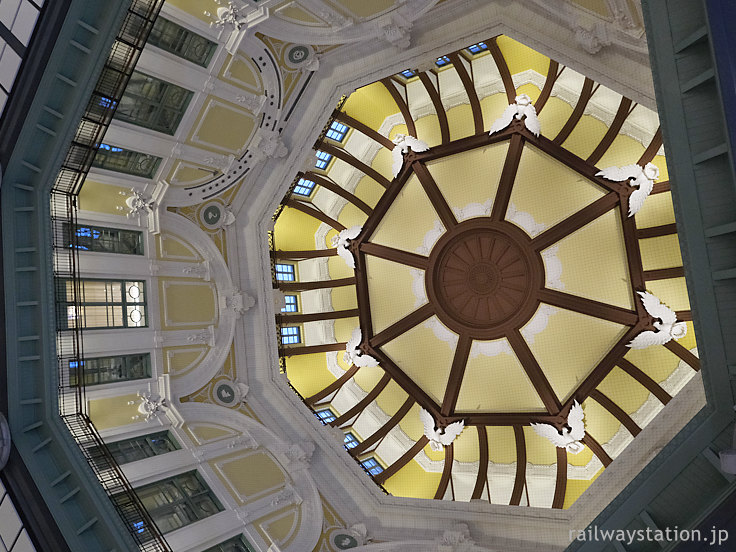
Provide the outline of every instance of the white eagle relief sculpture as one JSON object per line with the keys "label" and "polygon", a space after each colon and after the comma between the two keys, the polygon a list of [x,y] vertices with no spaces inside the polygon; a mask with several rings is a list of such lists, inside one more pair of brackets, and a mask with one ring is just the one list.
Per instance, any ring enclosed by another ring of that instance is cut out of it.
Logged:
{"label": "white eagle relief sculpture", "polygon": [[339,234],[333,237],[331,242],[333,247],[337,248],[337,253],[346,263],[348,267],[354,269],[355,267],[355,260],[352,252],[348,249],[350,242],[358,236],[362,230],[362,226],[354,226],[339,232]]}
{"label": "white eagle relief sculpture", "polygon": [[569,453],[577,454],[583,450],[584,446],[581,441],[585,435],[584,412],[582,407],[576,400],[570,410],[565,428],[560,432],[552,425],[544,423],[534,423],[530,424],[534,431],[541,436],[546,438],[558,448],[566,448]]}
{"label": "white eagle relief sculpture", "polygon": [[464,428],[464,421],[462,420],[453,423],[442,429],[436,429],[435,422],[431,414],[426,410],[422,408],[419,414],[424,427],[424,434],[429,440],[430,448],[434,451],[442,451],[443,447],[452,444],[456,437],[461,433]]}
{"label": "white eagle relief sculpture", "polygon": [[404,161],[404,155],[409,152],[410,149],[415,152],[422,152],[426,151],[430,148],[427,143],[412,136],[401,134],[396,134],[392,141],[395,145],[392,150],[392,174],[394,178],[398,175],[402,168]]}
{"label": "white eagle relief sculpture", "polygon": [[371,367],[378,366],[379,364],[378,360],[369,355],[363,353],[359,347],[362,340],[362,332],[360,328],[354,330],[350,339],[346,345],[346,351],[343,358],[346,363],[354,365],[358,367]]}
{"label": "white eagle relief sculpture", "polygon": [[631,187],[639,187],[629,196],[629,207],[628,216],[630,217],[636,214],[642,207],[646,198],[650,195],[655,181],[659,178],[659,168],[652,163],[648,163],[643,167],[636,164],[619,167],[610,167],[603,169],[595,174],[608,180],[621,182],[628,180]]}
{"label": "white eagle relief sculpture", "polygon": [[539,136],[541,130],[541,126],[535,108],[532,104],[531,99],[527,94],[522,94],[515,97],[515,103],[509,105],[498,119],[492,124],[489,134],[493,134],[509,126],[514,119],[521,120],[523,117],[525,126],[534,136]]}
{"label": "white eagle relief sculpture", "polygon": [[638,291],[644,307],[648,314],[657,319],[653,324],[657,331],[648,330],[637,335],[627,346],[633,349],[643,349],[653,345],[663,345],[673,339],[682,339],[687,333],[687,326],[685,322],[677,322],[676,313],[662,303],[657,297],[650,293]]}

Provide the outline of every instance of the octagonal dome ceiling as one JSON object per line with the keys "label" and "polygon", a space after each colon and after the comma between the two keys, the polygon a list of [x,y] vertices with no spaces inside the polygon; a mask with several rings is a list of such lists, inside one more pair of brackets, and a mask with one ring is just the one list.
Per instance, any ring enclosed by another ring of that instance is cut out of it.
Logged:
{"label": "octagonal dome ceiling", "polygon": [[[409,69],[360,89],[341,102],[315,147],[314,169],[299,173],[277,216],[272,243],[275,283],[286,297],[278,322],[284,371],[290,383],[324,424],[343,429],[346,449],[387,492],[400,496],[560,508],[569,507],[699,369],[657,114],[503,35],[438,58],[430,70]],[[661,325],[645,308],[637,292],[649,291],[688,325],[686,336],[640,350],[626,346],[638,335]],[[634,184],[597,175],[602,168],[654,164],[660,173],[638,213],[628,216]],[[581,452],[560,448],[533,430],[531,423],[548,424],[563,433],[575,400],[583,405],[585,430]],[[489,128],[522,93],[531,97],[542,130],[537,137],[522,118],[489,135]],[[419,416],[425,408],[440,429],[462,420],[464,431],[448,446],[432,447]],[[417,137],[428,149],[414,142],[394,177],[392,151],[401,134]],[[361,360],[343,354],[359,327]],[[345,249],[339,256],[333,242],[340,232]]]}

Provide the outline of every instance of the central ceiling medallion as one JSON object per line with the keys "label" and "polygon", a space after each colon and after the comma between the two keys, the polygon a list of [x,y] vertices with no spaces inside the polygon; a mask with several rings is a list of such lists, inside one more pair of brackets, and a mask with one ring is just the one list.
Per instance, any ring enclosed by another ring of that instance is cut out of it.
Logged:
{"label": "central ceiling medallion", "polygon": [[441,321],[453,331],[480,340],[500,339],[512,329],[520,328],[532,317],[538,306],[537,291],[546,282],[542,257],[532,248],[527,234],[512,223],[481,217],[462,222],[443,235],[430,252],[428,269],[425,276],[426,291]]}

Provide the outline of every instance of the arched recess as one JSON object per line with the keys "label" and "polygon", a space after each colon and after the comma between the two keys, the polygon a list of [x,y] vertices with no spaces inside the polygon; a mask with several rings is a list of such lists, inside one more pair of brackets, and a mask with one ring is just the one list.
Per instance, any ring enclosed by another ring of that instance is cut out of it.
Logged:
{"label": "arched recess", "polygon": [[[315,482],[309,472],[309,461],[313,447],[312,443],[293,444],[280,439],[277,435],[253,419],[237,411],[207,403],[190,402],[178,404],[174,407],[178,412],[181,423],[206,423],[230,428],[242,435],[241,444],[233,446],[231,451],[238,451],[238,446],[264,448],[287,474],[291,480],[290,487],[299,498],[298,508],[301,521],[295,535],[291,536],[289,545],[281,548],[282,552],[302,552],[315,549],[322,533],[323,519],[323,507]],[[279,493],[275,493],[273,501],[278,500]],[[249,519],[250,524],[259,520],[255,519]]]}

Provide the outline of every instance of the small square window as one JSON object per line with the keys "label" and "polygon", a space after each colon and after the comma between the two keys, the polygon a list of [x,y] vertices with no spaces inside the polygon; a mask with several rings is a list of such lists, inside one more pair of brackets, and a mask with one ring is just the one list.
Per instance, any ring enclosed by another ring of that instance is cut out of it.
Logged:
{"label": "small square window", "polygon": [[295,281],[295,269],[294,265],[286,264],[275,264],[276,279],[279,281]]}
{"label": "small square window", "polygon": [[326,169],[329,163],[332,158],[332,155],[327,153],[320,150],[317,150],[316,154],[317,160],[315,164],[315,167],[322,170]]}
{"label": "small square window", "polygon": [[488,46],[484,42],[480,42],[472,45],[467,48],[468,51],[473,54],[477,54],[488,50]]}
{"label": "small square window", "polygon": [[329,409],[322,409],[324,410],[315,411],[315,416],[321,421],[322,425],[326,425],[336,420],[337,416]]}
{"label": "small square window", "polygon": [[380,474],[383,470],[383,468],[377,461],[374,457],[370,457],[360,463],[360,464],[366,472],[373,476]]}
{"label": "small square window", "polygon": [[300,328],[295,326],[296,327],[285,327],[281,328],[281,343],[285,345],[290,344],[296,344],[301,343]]}
{"label": "small square window", "polygon": [[350,432],[345,434],[344,443],[344,448],[347,450],[354,448],[358,445],[360,441],[355,437],[355,435]]}
{"label": "small square window", "polygon": [[300,178],[296,185],[294,189],[294,193],[307,197],[310,196],[315,186],[315,182],[311,180]]}
{"label": "small square window", "polygon": [[281,309],[281,312],[297,312],[298,310],[297,295],[285,295],[285,307]]}
{"label": "small square window", "polygon": [[412,70],[408,69],[403,71],[402,72],[401,70],[400,75],[407,79],[408,79],[412,78],[416,76],[416,72]]}
{"label": "small square window", "polygon": [[448,56],[442,56],[436,59],[435,65],[438,67],[442,67],[451,63],[451,62]]}
{"label": "small square window", "polygon": [[326,134],[327,137],[336,141],[341,142],[343,141],[349,129],[349,127],[337,121],[333,121],[328,130]]}

